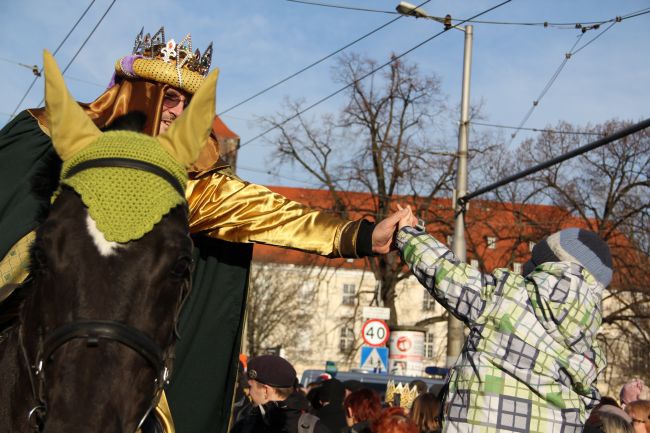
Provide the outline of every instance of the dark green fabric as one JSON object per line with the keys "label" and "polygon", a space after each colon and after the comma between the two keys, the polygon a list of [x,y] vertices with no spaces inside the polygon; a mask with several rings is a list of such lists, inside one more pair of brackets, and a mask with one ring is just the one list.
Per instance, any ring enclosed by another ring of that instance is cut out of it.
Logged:
{"label": "dark green fabric", "polygon": [[36,227],[36,219],[41,205],[36,197],[32,194],[31,183],[35,173],[40,169],[40,163],[48,153],[54,153],[49,137],[42,132],[37,122],[27,111],[23,111],[8,123],[0,132],[0,258],[4,257],[13,244]]}
{"label": "dark green fabric", "polygon": [[225,433],[227,429],[235,383],[243,322],[250,262],[252,258],[252,245],[231,243],[195,235],[195,267],[190,295],[183,308],[180,321],[181,340],[176,344],[176,358],[170,384],[166,391],[177,433]]}

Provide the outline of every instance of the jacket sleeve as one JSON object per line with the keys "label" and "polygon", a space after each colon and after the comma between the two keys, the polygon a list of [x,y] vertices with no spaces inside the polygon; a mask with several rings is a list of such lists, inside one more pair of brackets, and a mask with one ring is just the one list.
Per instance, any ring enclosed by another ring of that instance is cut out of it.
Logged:
{"label": "jacket sleeve", "polygon": [[347,221],[333,215],[313,209],[291,200],[262,186],[243,181],[227,170],[218,170],[189,181],[186,194],[190,209],[190,231],[232,242],[252,242],[290,248],[331,257],[358,257],[368,255],[370,237],[367,232],[372,230],[372,225],[363,220],[355,221]]}
{"label": "jacket sleeve", "polygon": [[416,230],[410,227],[406,227],[399,231],[397,238],[397,245],[405,262],[422,285],[452,314],[460,320],[466,323],[474,322],[481,316],[492,299],[495,292],[496,280],[492,274],[484,274],[467,264],[462,262],[443,244],[430,235]]}

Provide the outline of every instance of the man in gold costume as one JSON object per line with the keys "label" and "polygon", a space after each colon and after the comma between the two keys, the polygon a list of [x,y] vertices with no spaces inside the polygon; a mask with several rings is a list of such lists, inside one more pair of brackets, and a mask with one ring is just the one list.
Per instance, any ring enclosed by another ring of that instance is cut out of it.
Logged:
{"label": "man in gold costume", "polygon": [[[348,221],[290,200],[263,187],[240,180],[220,157],[216,136],[212,134],[192,170],[186,194],[190,211],[190,228],[195,246],[193,286],[179,318],[180,339],[176,346],[176,358],[169,386],[166,392],[176,430],[180,433],[226,432],[236,373],[246,301],[247,283],[253,243],[262,243],[296,249],[329,257],[359,257],[388,252],[399,215],[393,215],[376,225],[364,220]],[[146,115],[142,131],[153,136],[164,131],[191,100],[191,96],[201,84],[210,67],[212,49],[211,44],[202,56],[198,50],[192,52],[190,35],[177,44],[173,39],[166,42],[162,27],[153,37],[138,34],[132,55],[119,59],[115,64],[116,73],[111,87],[90,104],[80,104],[99,128],[109,125],[127,113],[139,111]],[[21,113],[0,131],[0,169],[2,184],[0,195],[0,303],[27,275],[28,250],[37,224],[37,213],[49,204],[33,194],[30,185],[43,160],[53,153],[44,109],[31,109]],[[173,429],[167,416],[167,430]],[[165,413],[164,401],[158,412]]]}

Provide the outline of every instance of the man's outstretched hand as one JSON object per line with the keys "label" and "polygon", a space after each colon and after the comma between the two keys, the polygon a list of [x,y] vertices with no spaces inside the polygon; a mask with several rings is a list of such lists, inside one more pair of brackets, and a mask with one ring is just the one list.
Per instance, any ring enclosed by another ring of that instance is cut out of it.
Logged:
{"label": "man's outstretched hand", "polygon": [[378,223],[375,227],[372,233],[372,251],[376,254],[385,254],[392,250],[393,238],[398,228],[399,223],[400,227],[404,225],[417,225],[417,219],[412,213],[411,209],[407,206],[404,208],[398,206],[398,211],[390,215]]}

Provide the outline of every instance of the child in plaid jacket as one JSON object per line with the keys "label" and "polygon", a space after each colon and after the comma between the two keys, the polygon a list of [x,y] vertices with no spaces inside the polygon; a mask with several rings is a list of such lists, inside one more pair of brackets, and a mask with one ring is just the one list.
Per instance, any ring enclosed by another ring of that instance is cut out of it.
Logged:
{"label": "child in plaid jacket", "polygon": [[595,339],[601,320],[601,294],[612,278],[612,264],[608,246],[594,233],[576,228],[566,229],[552,235],[534,247],[531,261],[525,265],[523,276],[501,268],[487,275],[458,260],[446,246],[431,236],[410,227],[411,216],[405,216],[400,223],[396,244],[403,258],[417,278],[448,311],[467,325],[470,331],[461,354],[450,374],[443,432],[484,433],[499,432],[580,433],[591,408],[601,398],[594,382],[606,363]]}

